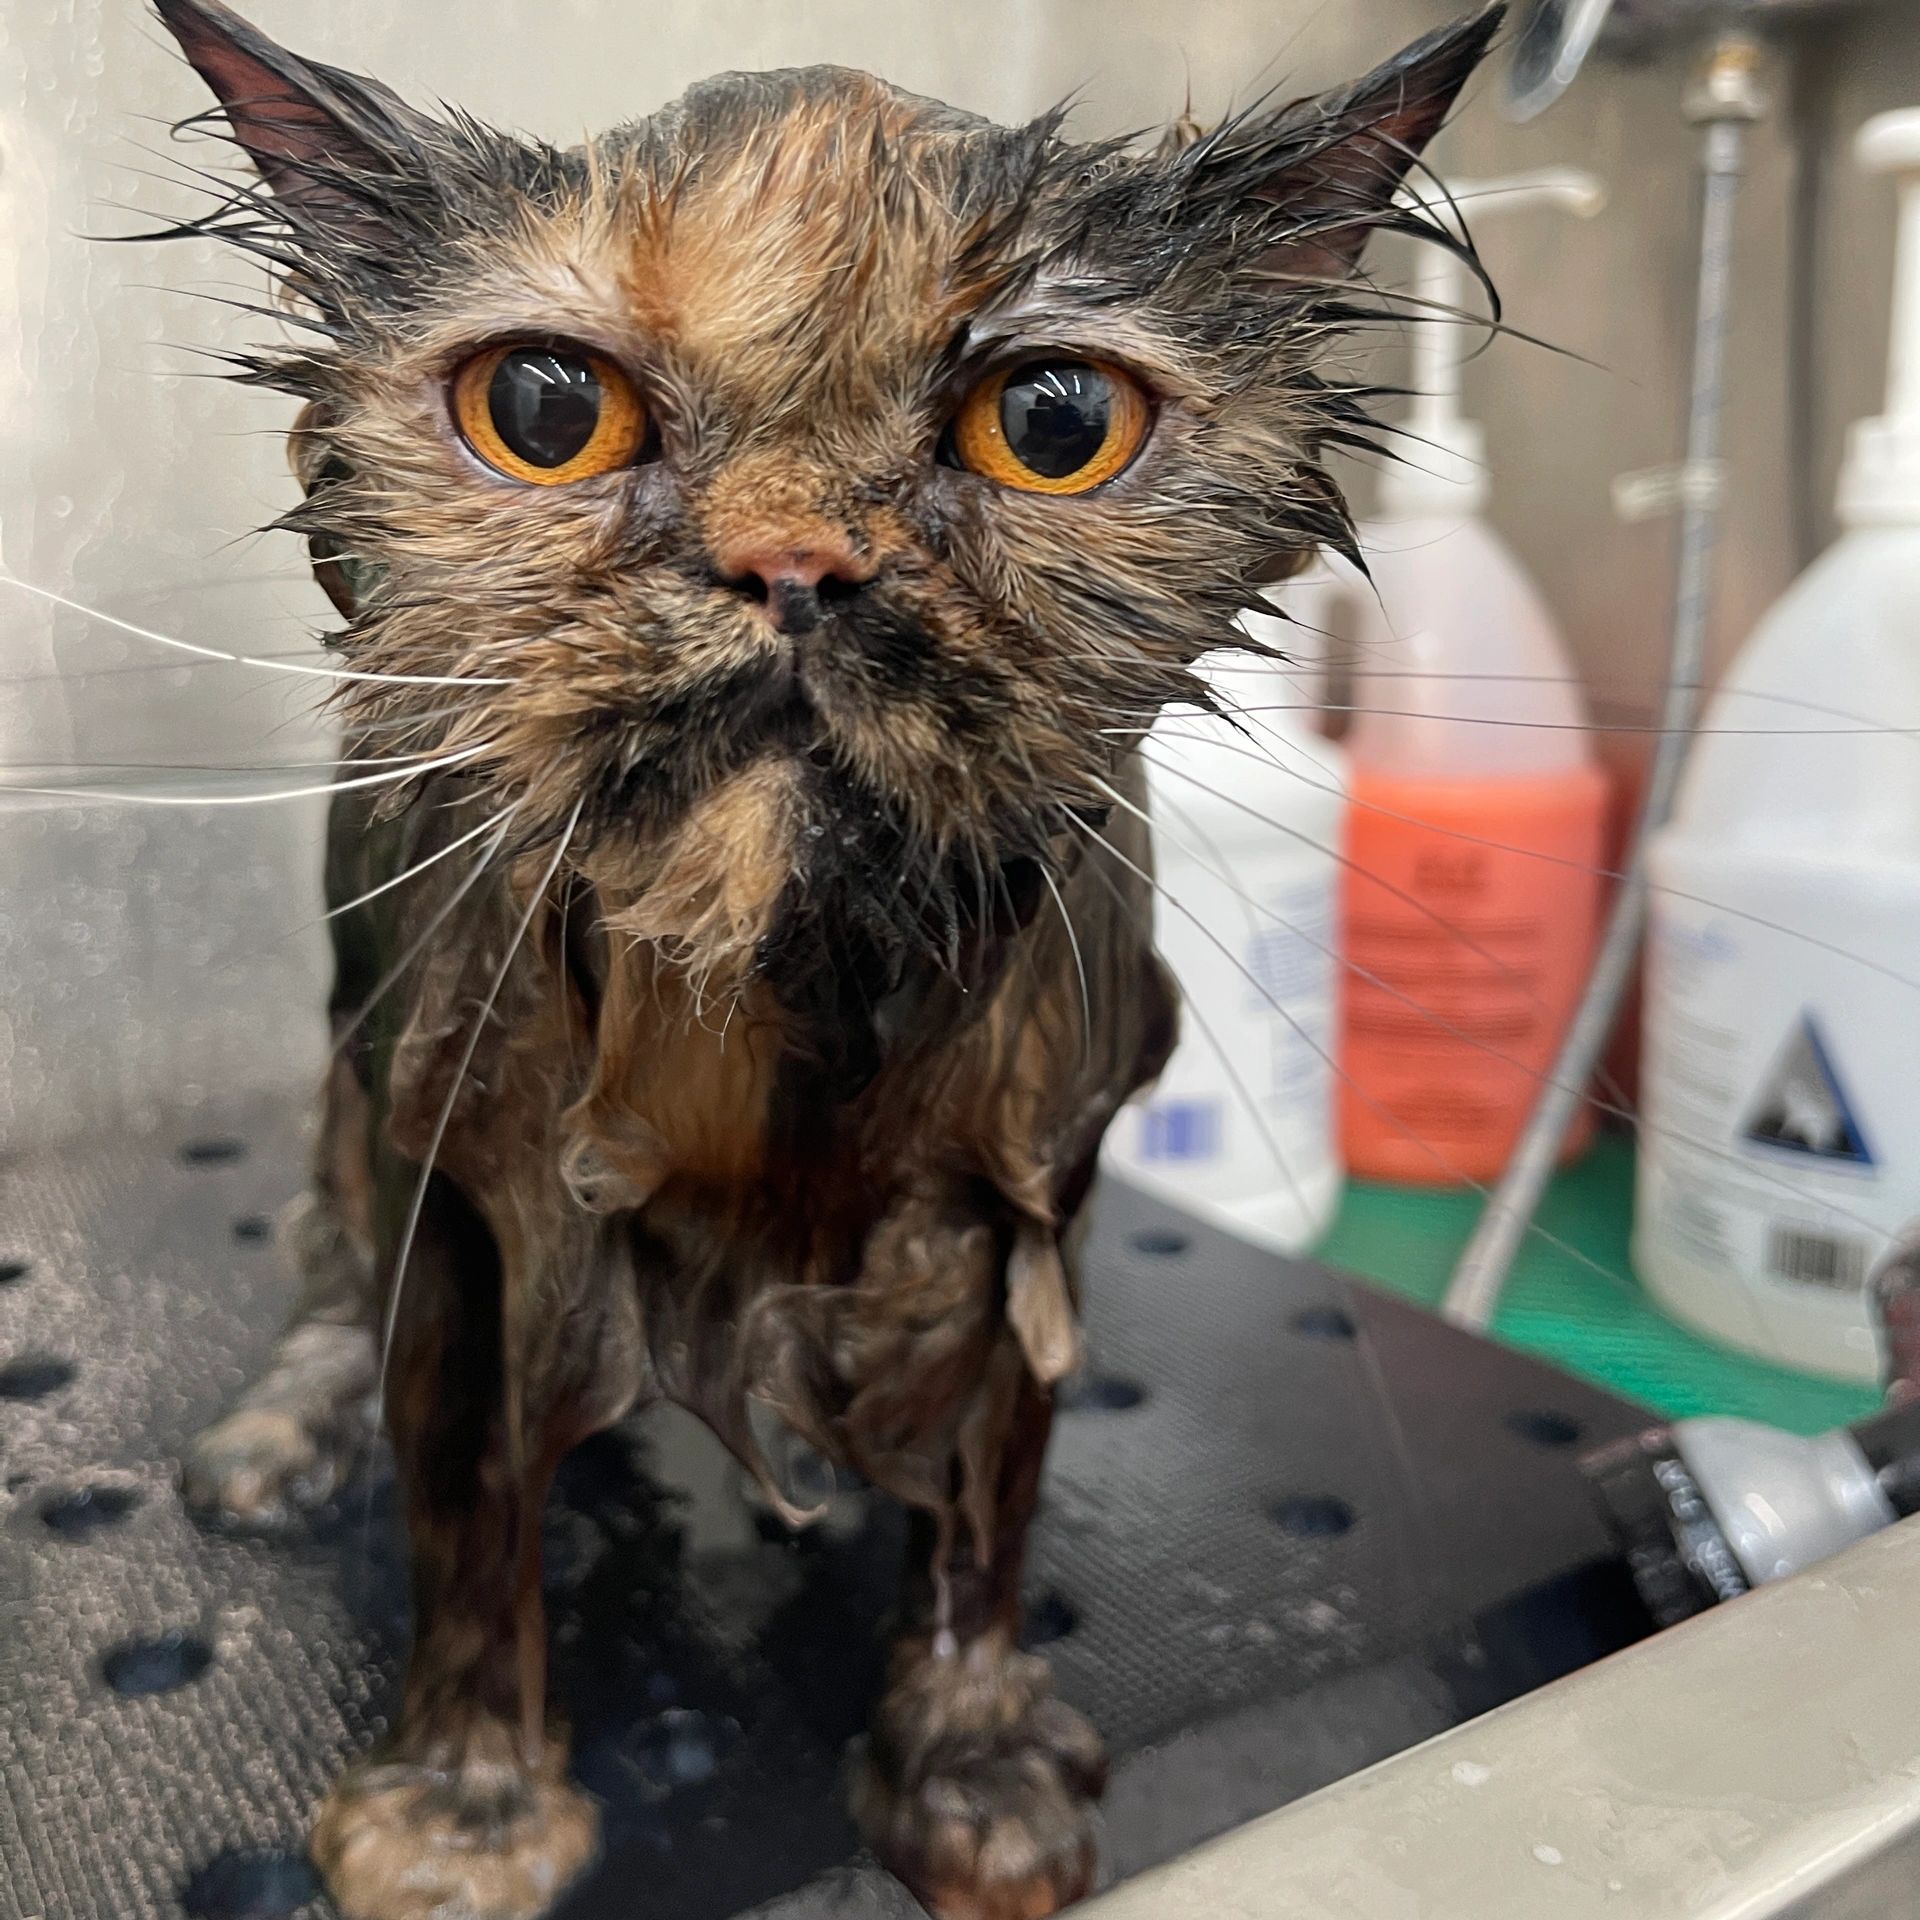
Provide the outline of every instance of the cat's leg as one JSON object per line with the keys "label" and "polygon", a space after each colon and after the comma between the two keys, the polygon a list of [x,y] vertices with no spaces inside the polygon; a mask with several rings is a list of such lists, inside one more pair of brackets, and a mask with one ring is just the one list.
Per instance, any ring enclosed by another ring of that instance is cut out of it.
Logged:
{"label": "cat's leg", "polygon": [[1039,1920],[1091,1891],[1096,1867],[1095,1804],[1105,1784],[1106,1760],[1100,1737],[1084,1718],[1055,1696],[1046,1661],[1019,1650],[1021,1572],[1053,1410],[1051,1396],[1015,1357],[1019,1382],[1011,1397],[988,1529],[992,1550],[981,1565],[957,1515],[951,1528],[921,1527],[903,1634],[894,1649],[888,1686],[875,1715],[854,1791],[855,1813],[876,1854],[943,1920]]}
{"label": "cat's leg", "polygon": [[267,1367],[225,1416],[194,1438],[183,1461],[182,1487],[190,1508],[224,1524],[268,1530],[330,1497],[366,1457],[372,1440],[377,1361],[371,1243],[368,1100],[346,1059],[335,1060],[326,1084],[310,1189],[283,1215],[278,1229],[299,1270],[301,1290]]}
{"label": "cat's leg", "polygon": [[[396,1727],[380,1749],[341,1778],[319,1811],[310,1852],[345,1920],[522,1920],[544,1911],[597,1850],[597,1808],[567,1777],[565,1743],[548,1724],[545,1695],[546,1648],[539,1565],[541,1508],[560,1454],[622,1410],[535,1366],[514,1342],[516,1282],[483,1221],[443,1176],[434,1177],[406,1264],[388,1380],[387,1413],[404,1500],[412,1560],[415,1636]],[[582,1322],[578,1345],[591,1354],[599,1328]]]}

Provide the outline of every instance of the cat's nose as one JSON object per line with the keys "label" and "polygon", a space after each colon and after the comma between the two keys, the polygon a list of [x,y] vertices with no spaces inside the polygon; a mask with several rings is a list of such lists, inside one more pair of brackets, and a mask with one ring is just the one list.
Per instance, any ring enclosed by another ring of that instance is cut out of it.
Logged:
{"label": "cat's nose", "polygon": [[808,633],[821,624],[828,603],[853,597],[873,578],[874,566],[848,543],[836,542],[802,546],[746,545],[716,554],[719,570],[729,585],[765,607],[776,630],[794,637]]}

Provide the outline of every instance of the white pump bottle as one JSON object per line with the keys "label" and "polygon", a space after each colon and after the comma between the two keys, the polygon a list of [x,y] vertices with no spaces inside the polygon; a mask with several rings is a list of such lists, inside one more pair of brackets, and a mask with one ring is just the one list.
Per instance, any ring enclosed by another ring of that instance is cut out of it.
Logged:
{"label": "white pump bottle", "polygon": [[1673,820],[1648,849],[1652,890],[1634,1262],[1645,1283],[1676,1314],[1721,1340],[1793,1366],[1869,1382],[1879,1374],[1864,1281],[1885,1240],[1920,1212],[1920,108],[1874,118],[1859,133],[1855,156],[1866,171],[1901,176],[1887,411],[1853,427],[1838,493],[1842,537],[1800,577],[1760,623],[1722,682],[1689,759]]}
{"label": "white pump bottle", "polygon": [[[1321,694],[1314,672],[1223,652],[1197,667],[1238,722],[1185,707],[1168,709],[1143,745],[1153,818],[1156,879],[1154,943],[1177,979],[1183,1001],[1180,1044],[1157,1082],[1119,1114],[1106,1139],[1103,1163],[1128,1181],[1260,1245],[1291,1253],[1310,1246],[1331,1220],[1343,1182],[1334,1142],[1333,1068],[1339,855],[1345,806],[1344,756],[1307,725]],[[1254,637],[1282,651],[1294,648],[1295,630],[1275,616],[1249,611],[1242,620]]]}

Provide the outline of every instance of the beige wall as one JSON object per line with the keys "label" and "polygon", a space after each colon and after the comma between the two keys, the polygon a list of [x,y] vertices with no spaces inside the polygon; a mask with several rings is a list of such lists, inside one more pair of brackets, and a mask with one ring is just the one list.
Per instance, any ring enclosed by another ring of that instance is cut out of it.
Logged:
{"label": "beige wall", "polygon": [[[183,293],[252,292],[245,269],[207,245],[113,248],[80,237],[133,224],[116,206],[178,210],[183,197],[142,171],[205,154],[169,142],[164,123],[205,103],[139,0],[56,0],[0,13],[0,562],[170,632],[251,651],[293,650],[325,612],[287,539],[246,537],[290,492],[276,438],[287,403],[206,379],[192,350],[238,342],[259,324]],[[303,50],[557,139],[649,109],[712,68],[842,60],[1004,118],[1077,92],[1087,133],[1150,125],[1192,100],[1204,115],[1282,79],[1303,89],[1342,77],[1455,10],[1448,0],[449,0],[253,0],[261,24]],[[1442,164],[1473,173],[1570,160],[1609,181],[1612,207],[1587,227],[1535,213],[1485,228],[1483,247],[1516,324],[1598,364],[1505,341],[1469,371],[1469,398],[1492,435],[1496,517],[1546,586],[1592,685],[1617,706],[1646,707],[1667,615],[1669,530],[1618,526],[1607,509],[1611,476],[1674,456],[1691,308],[1693,139],[1676,112],[1685,64],[1677,53],[1634,68],[1596,64],[1553,112],[1524,130],[1499,118],[1490,81],[1441,149]],[[248,1014],[263,996],[304,1007],[318,968],[309,877],[312,810],[137,818],[134,828],[65,808],[31,826],[0,818],[0,860],[12,905],[0,910],[0,1133],[133,1112],[158,1097],[305,1075],[317,1042],[305,1016]],[[1778,121],[1760,136],[1742,225],[1720,658],[1824,532],[1841,427],[1874,404],[1884,339],[1890,188],[1853,175],[1846,141],[1869,111],[1920,101],[1920,25],[1914,0],[1888,0],[1827,29]],[[299,684],[235,669],[169,666],[146,644],[8,596],[0,599],[0,761],[17,770],[36,763],[295,764],[318,750]],[[1815,266],[1804,418],[1813,479],[1801,486],[1787,370],[1797,204],[1815,210],[1805,247]],[[242,912],[274,922],[241,934]]]}

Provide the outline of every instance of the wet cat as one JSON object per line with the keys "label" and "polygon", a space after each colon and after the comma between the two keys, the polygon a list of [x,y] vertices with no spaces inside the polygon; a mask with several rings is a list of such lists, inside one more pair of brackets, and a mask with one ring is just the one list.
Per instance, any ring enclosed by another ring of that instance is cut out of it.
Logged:
{"label": "wet cat", "polygon": [[1104,1127],[1170,1051],[1176,1001],[1149,943],[1150,868],[1135,742],[1166,702],[1207,698],[1188,670],[1258,590],[1349,533],[1321,454],[1367,435],[1362,394],[1318,375],[1330,342],[1366,316],[1351,279],[1363,245],[1494,33],[1497,10],[1425,39],[1353,87],[1140,148],[1068,141],[1058,115],[1008,130],[842,69],[732,75],[568,152],[409,108],[381,85],[290,55],[213,0],[157,0],[261,178],[196,223],[270,263],[297,330],[245,371],[304,402],[291,442],[315,572],[346,622],[332,643],[347,759],[329,838],[337,1042],[302,1240],[306,1289],[269,1372],[192,1451],[188,1495],[231,1521],[268,1523],[332,1490],[380,1405],[406,1498],[417,1628],[401,1713],[385,1748],[342,1778],[318,1815],[312,1851],[349,1920],[537,1914],[594,1852],[595,1819],[547,1719],[538,1557],[543,1496],[564,1452],[648,1400],[688,1405],[764,1476],[751,1405],[906,1503],[920,1519],[891,1670],[854,1789],[860,1822],[883,1859],[947,1920],[1032,1920],[1092,1885],[1101,1743],[1017,1643],[1020,1568],[1058,1381],[1076,1364],[1074,1242]]}

